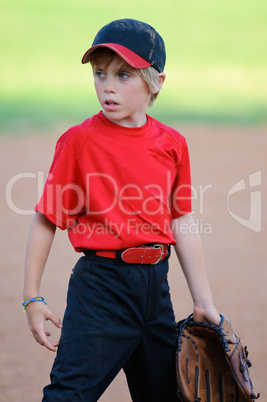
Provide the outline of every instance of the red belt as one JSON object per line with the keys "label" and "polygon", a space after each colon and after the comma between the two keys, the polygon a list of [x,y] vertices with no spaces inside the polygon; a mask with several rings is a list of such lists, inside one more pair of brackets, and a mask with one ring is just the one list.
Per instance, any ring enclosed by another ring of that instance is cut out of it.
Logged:
{"label": "red belt", "polygon": [[[156,244],[152,246],[143,246],[133,247],[126,249],[121,252],[121,258],[124,262],[128,263],[141,264],[156,264],[167,256],[168,252],[168,245]],[[111,258],[115,259],[117,254],[116,255],[116,251],[104,250],[96,250],[95,255],[103,257]]]}

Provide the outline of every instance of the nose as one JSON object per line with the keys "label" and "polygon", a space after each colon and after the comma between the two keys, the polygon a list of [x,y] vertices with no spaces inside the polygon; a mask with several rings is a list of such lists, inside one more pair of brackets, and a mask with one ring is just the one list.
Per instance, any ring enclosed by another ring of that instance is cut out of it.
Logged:
{"label": "nose", "polygon": [[113,77],[109,75],[106,79],[104,92],[107,93],[115,93],[116,91],[115,81],[115,77]]}

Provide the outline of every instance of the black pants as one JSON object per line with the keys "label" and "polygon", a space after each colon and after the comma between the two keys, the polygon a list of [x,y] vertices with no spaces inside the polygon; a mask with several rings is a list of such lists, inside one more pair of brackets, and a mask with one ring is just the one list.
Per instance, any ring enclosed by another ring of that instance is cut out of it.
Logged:
{"label": "black pants", "polygon": [[173,402],[178,400],[176,396],[175,361],[176,339],[176,325],[167,282],[168,264],[167,258],[155,265],[124,264],[108,258],[93,256],[85,256],[80,259],[74,269],[70,279],[67,303],[59,349],[51,373],[51,384],[44,388],[44,401],[55,402],[59,401],[70,402],[82,401],[91,402],[97,401],[120,370],[124,369],[133,402]]}

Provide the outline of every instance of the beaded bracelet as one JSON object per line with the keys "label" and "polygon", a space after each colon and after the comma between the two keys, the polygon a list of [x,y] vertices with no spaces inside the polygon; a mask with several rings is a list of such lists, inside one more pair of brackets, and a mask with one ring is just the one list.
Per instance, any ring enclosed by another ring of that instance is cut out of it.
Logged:
{"label": "beaded bracelet", "polygon": [[24,313],[25,312],[27,311],[25,309],[28,304],[32,302],[39,301],[43,302],[46,306],[47,304],[44,299],[43,297],[39,296],[32,298],[22,303]]}

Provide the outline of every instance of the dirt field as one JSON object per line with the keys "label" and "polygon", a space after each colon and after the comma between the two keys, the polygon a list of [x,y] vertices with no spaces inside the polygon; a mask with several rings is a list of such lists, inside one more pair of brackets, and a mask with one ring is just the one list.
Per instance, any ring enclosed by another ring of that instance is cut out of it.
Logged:
{"label": "dirt field", "polygon": [[[261,401],[267,401],[266,380],[266,370],[267,352],[266,348],[267,326],[266,316],[267,298],[266,286],[267,280],[266,213],[267,171],[266,160],[267,128],[218,127],[190,126],[182,125],[177,127],[187,138],[191,156],[195,218],[202,236],[208,273],[217,308],[229,318],[243,342],[248,348],[253,365],[251,372],[255,392],[261,392]],[[6,137],[0,140],[1,170],[1,198],[0,203],[1,221],[0,248],[1,252],[0,313],[1,318],[0,331],[1,358],[0,363],[0,402],[37,402],[41,400],[43,386],[47,384],[54,355],[36,343],[28,329],[25,316],[21,310],[24,251],[28,229],[31,218],[30,211],[37,201],[52,157],[56,138],[61,134],[59,130],[50,136],[38,135],[20,139]],[[67,285],[72,266],[79,256],[71,249],[66,233],[58,230],[43,279],[42,293],[52,310],[61,317],[64,311]],[[184,318],[191,313],[192,305],[178,262],[172,254],[169,280],[177,320]],[[102,397],[100,402],[129,402],[130,398],[123,373],[121,372]],[[59,337],[58,330],[52,330],[53,338]],[[260,209],[260,196],[263,202]]]}

